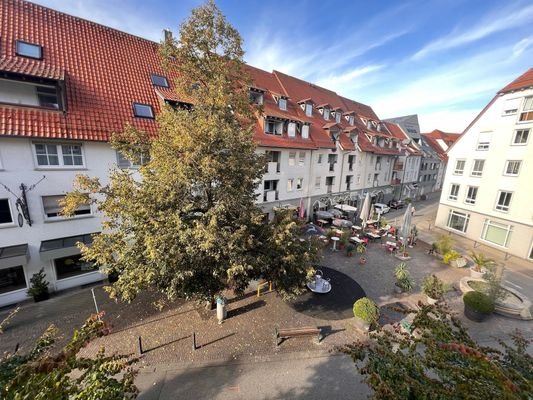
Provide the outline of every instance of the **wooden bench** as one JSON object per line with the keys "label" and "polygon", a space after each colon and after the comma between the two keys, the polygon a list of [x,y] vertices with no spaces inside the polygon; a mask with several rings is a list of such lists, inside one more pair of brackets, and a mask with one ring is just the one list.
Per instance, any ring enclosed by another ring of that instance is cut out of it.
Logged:
{"label": "wooden bench", "polygon": [[274,334],[276,346],[279,346],[281,342],[280,339],[284,339],[293,337],[308,336],[317,336],[317,343],[320,343],[322,337],[321,333],[321,329],[317,327],[303,327],[299,328],[281,329],[276,328]]}

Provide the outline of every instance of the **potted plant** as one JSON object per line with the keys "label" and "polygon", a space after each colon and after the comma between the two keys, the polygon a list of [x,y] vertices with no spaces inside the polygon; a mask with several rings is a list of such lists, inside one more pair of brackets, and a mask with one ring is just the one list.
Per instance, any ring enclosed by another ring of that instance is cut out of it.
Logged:
{"label": "potted plant", "polygon": [[434,304],[443,298],[445,291],[444,284],[436,275],[432,274],[432,275],[425,277],[422,285],[422,289],[423,293],[427,296],[428,304]]}
{"label": "potted plant", "polygon": [[450,251],[451,251],[454,243],[454,241],[450,236],[446,235],[440,235],[439,239],[436,242],[436,249],[438,253],[442,256],[443,256]]}
{"label": "potted plant", "polygon": [[340,249],[344,248],[348,244],[350,235],[350,232],[346,231],[343,231],[343,233],[341,235],[339,243],[339,247]]}
{"label": "potted plant", "polygon": [[462,267],[466,265],[466,260],[463,258],[461,254],[456,251],[452,249],[445,254],[444,253],[443,259],[443,263],[451,266],[457,268]]}
{"label": "potted plant", "polygon": [[395,291],[398,293],[409,292],[414,287],[414,283],[411,277],[406,263],[402,262],[396,266],[394,271],[394,275],[396,279],[395,287]]}
{"label": "potted plant", "polygon": [[477,322],[482,322],[490,316],[494,310],[494,302],[487,294],[477,291],[471,291],[466,293],[463,297],[464,307],[464,312],[466,317],[471,320]]}
{"label": "potted plant", "polygon": [[328,244],[330,242],[332,237],[336,235],[336,234],[335,230],[330,228],[326,231],[326,235],[328,240]]}
{"label": "potted plant", "polygon": [[360,255],[359,262],[359,264],[363,265],[366,264],[366,257],[365,259],[364,254],[366,251],[366,246],[365,246],[362,244],[358,244],[356,248],[356,252]]}
{"label": "potted plant", "polygon": [[48,288],[49,284],[45,278],[44,267],[39,272],[34,274],[30,279],[30,287],[27,291],[27,294],[33,297],[35,302],[43,301],[49,299],[49,293]]}
{"label": "potted plant", "polygon": [[471,277],[476,278],[483,278],[486,272],[491,269],[495,266],[495,262],[492,258],[486,257],[483,253],[479,252],[477,253],[472,250],[470,253],[471,258],[475,265],[470,269],[470,273]]}
{"label": "potted plant", "polygon": [[378,321],[380,316],[379,309],[375,302],[365,296],[355,302],[353,306],[353,310],[354,316],[356,320],[362,329],[366,331],[370,330],[376,327]]}
{"label": "potted plant", "polygon": [[351,244],[348,244],[346,247],[346,252],[348,257],[352,257],[353,255],[354,249],[355,251],[355,246]]}

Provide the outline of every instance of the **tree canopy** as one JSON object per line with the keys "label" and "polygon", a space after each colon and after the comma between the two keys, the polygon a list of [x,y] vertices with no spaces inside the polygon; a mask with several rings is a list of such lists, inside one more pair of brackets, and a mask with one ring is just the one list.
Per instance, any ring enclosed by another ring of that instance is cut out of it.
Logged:
{"label": "tree canopy", "polygon": [[64,213],[68,215],[82,202],[93,201],[104,216],[103,232],[95,237],[91,246],[81,246],[84,258],[95,261],[107,271],[119,274],[119,280],[108,290],[112,296],[130,301],[142,290],[152,289],[165,293],[170,300],[178,297],[211,299],[227,287],[241,293],[253,279],[263,278],[274,281],[276,289],[286,298],[298,293],[311,270],[311,264],[317,253],[316,246],[300,243],[298,225],[291,218],[280,218],[274,223],[264,224],[262,211],[256,204],[256,190],[264,171],[265,160],[258,154],[253,138],[256,114],[261,111],[249,102],[248,79],[243,68],[241,41],[239,34],[225,19],[212,0],[192,12],[191,16],[182,24],[178,38],[167,37],[161,46],[161,53],[171,76],[175,76],[176,93],[183,102],[176,107],[166,106],[157,119],[159,129],[157,137],[150,138],[131,127],[113,137],[112,144],[130,160],[139,160],[142,154],[149,154],[149,161],[137,171],[115,169],[111,173],[109,183],[104,185],[96,178],[80,176],[75,183],[76,190],[66,197]]}
{"label": "tree canopy", "polygon": [[373,399],[436,399],[440,400],[467,399],[531,399],[533,395],[533,359],[527,352],[530,341],[523,338],[518,332],[511,336],[512,344],[499,341],[502,350],[480,345],[472,339],[457,317],[451,314],[446,304],[438,304],[434,306],[420,304],[421,308],[415,315],[412,325],[413,335],[403,332],[398,326],[393,331],[381,328],[370,336],[368,343],[357,342],[342,349],[352,357],[364,379],[374,391]]}

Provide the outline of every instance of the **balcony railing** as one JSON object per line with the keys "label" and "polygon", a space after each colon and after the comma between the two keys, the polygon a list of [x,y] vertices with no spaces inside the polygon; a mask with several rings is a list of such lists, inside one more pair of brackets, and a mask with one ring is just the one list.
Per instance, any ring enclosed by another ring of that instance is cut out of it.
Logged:
{"label": "balcony railing", "polygon": [[266,171],[264,171],[268,174],[276,174],[280,173],[280,163],[278,162],[268,162],[266,167]]}
{"label": "balcony railing", "polygon": [[403,169],[404,166],[403,163],[396,162],[393,166],[393,170],[398,171],[404,170]]}
{"label": "balcony railing", "polygon": [[263,199],[264,202],[270,202],[279,200],[279,192],[276,190],[270,190],[264,192]]}

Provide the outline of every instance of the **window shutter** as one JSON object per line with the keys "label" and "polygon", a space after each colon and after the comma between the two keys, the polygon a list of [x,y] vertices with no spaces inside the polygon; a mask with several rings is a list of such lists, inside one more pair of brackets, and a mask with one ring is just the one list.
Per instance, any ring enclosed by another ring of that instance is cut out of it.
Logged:
{"label": "window shutter", "polygon": [[505,115],[511,115],[516,114],[517,111],[519,107],[521,98],[515,98],[513,99],[509,99],[504,102],[503,110],[502,114]]}

